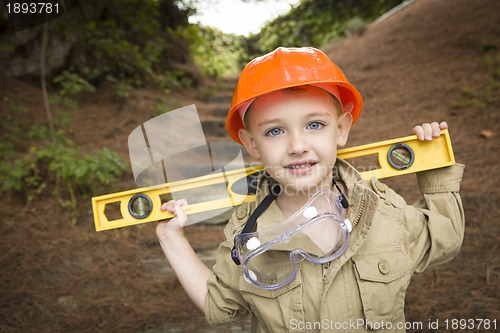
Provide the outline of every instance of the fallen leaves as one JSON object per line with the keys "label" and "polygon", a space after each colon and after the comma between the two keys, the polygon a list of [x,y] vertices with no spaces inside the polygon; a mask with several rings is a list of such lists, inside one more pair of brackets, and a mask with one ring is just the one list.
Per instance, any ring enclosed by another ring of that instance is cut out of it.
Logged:
{"label": "fallen leaves", "polygon": [[493,131],[487,130],[484,130],[480,131],[479,135],[482,137],[487,138],[485,139],[490,139],[496,135]]}

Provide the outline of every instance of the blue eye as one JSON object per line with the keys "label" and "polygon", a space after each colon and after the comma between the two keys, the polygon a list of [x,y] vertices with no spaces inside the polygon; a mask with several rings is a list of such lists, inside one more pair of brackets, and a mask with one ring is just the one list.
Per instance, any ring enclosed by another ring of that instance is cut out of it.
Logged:
{"label": "blue eye", "polygon": [[274,128],[270,130],[265,134],[268,136],[276,136],[284,132],[280,129],[278,128]]}
{"label": "blue eye", "polygon": [[316,122],[312,122],[306,127],[309,129],[316,130],[322,128],[324,125],[322,123],[315,121]]}

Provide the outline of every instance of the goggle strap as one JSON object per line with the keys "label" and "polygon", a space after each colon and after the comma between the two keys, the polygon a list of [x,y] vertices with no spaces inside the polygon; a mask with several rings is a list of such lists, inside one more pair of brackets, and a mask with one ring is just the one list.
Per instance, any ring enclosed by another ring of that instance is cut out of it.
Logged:
{"label": "goggle strap", "polygon": [[[268,194],[257,207],[247,221],[241,233],[241,234],[250,233],[253,229],[258,218],[270,205],[276,198],[279,194],[281,190],[279,183],[273,186]],[[235,243],[231,252],[232,258],[236,265],[241,265],[238,255]]]}
{"label": "goggle strap", "polygon": [[279,184],[275,184],[268,194],[257,207],[247,221],[246,224],[241,233],[251,233],[255,225],[257,219],[270,205],[274,201],[281,190]]}
{"label": "goggle strap", "polygon": [[336,188],[338,190],[340,198],[340,202],[343,208],[346,209],[349,207],[349,204],[346,198],[337,184],[333,178],[332,177],[333,184]]}

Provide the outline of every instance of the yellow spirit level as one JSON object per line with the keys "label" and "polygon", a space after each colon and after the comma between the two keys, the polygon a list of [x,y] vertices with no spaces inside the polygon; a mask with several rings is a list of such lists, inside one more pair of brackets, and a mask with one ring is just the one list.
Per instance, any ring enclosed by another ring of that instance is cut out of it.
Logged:
{"label": "yellow spirit level", "polygon": [[[264,170],[263,165],[218,173],[164,184],[148,188],[142,188],[100,196],[92,198],[93,211],[96,231],[101,231],[172,218],[173,213],[160,211],[161,204],[167,201],[172,193],[201,188],[223,183],[227,185],[227,197],[190,204],[184,207],[187,214],[192,214],[218,210],[239,205],[244,201],[251,202],[255,201],[255,192],[240,191],[242,180],[247,187],[248,177],[256,176]],[[361,172],[362,177],[369,180],[371,177],[384,178],[443,167],[455,164],[454,156],[448,131],[442,130],[440,137],[428,142],[419,140],[415,135],[406,137],[339,150],[338,157],[344,159],[349,159],[368,155],[377,154],[380,168]],[[118,217],[111,218],[108,208],[113,205],[119,208]]]}

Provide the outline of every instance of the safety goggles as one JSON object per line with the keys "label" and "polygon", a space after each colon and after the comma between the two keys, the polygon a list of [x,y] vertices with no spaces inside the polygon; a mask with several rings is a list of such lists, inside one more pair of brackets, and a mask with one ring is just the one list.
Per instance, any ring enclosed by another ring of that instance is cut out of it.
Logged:
{"label": "safety goggles", "polygon": [[[233,259],[237,264],[241,264],[245,279],[250,283],[263,289],[275,289],[287,285],[296,277],[298,263],[305,259],[311,262],[321,264],[329,262],[339,257],[347,249],[351,227],[349,220],[345,219],[343,206],[348,206],[341,192],[337,195],[330,190],[320,190],[312,196],[306,204],[291,216],[278,224],[255,232],[244,232],[236,236],[232,253]],[[270,202],[265,205],[269,206]]]}

